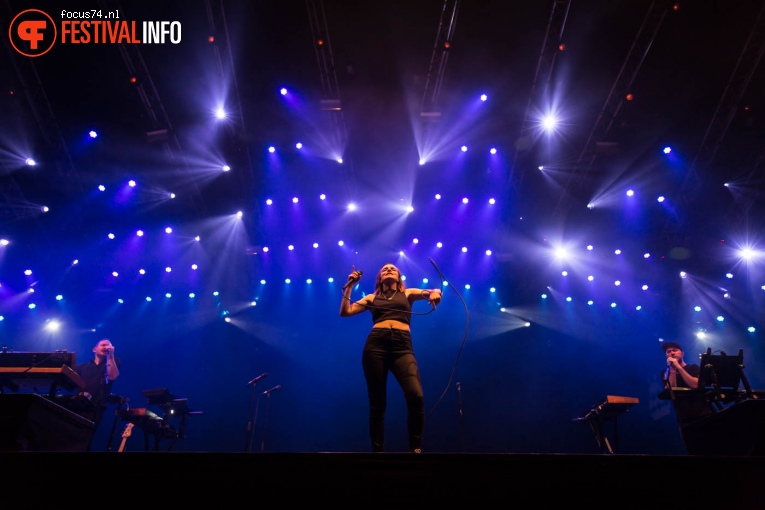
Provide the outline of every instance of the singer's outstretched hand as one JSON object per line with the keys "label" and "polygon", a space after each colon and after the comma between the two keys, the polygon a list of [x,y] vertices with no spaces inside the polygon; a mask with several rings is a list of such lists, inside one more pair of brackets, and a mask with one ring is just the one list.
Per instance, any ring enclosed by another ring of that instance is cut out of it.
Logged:
{"label": "singer's outstretched hand", "polygon": [[434,290],[424,291],[423,294],[427,296],[428,303],[436,310],[437,306],[441,301],[442,296],[442,292],[437,289],[432,289]]}

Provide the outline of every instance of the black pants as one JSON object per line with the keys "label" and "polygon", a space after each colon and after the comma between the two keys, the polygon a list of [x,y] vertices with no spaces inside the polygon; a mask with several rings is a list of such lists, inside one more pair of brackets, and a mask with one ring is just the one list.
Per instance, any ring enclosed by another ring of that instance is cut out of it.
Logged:
{"label": "black pants", "polygon": [[369,404],[369,430],[373,452],[384,452],[384,420],[386,408],[386,392],[388,371],[392,373],[403,390],[407,408],[408,417],[407,422],[409,446],[410,451],[422,448],[424,424],[425,419],[423,390],[416,359],[413,351],[410,332],[404,330],[384,328],[373,328],[367,337],[362,356],[362,365],[367,385]]}

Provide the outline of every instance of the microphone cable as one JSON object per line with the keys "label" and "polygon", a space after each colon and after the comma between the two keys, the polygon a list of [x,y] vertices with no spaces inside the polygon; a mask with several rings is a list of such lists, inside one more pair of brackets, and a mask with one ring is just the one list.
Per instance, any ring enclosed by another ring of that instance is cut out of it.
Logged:
{"label": "microphone cable", "polygon": [[466,316],[465,327],[462,340],[448,381],[444,390],[430,411],[425,418],[426,422],[436,409],[447,393],[454,378],[460,356],[465,344],[469,327],[469,312],[465,301],[458,291],[444,275],[438,267],[433,259],[429,257],[429,260],[435,268],[438,273],[441,280],[441,287],[443,287],[445,281],[455,292],[462,302],[465,309]]}

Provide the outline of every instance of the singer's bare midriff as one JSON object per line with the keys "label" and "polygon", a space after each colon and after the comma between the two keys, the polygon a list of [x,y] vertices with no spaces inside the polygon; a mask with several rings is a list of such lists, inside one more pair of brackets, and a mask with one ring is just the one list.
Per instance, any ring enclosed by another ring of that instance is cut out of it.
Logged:
{"label": "singer's bare midriff", "polygon": [[373,328],[397,329],[401,330],[410,331],[410,327],[406,324],[397,320],[389,319],[390,320],[385,320],[377,323],[373,325]]}

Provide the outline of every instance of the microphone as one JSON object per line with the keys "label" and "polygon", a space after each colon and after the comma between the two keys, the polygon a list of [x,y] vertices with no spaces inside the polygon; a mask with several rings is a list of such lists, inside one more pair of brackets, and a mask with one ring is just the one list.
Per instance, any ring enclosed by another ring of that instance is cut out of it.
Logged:
{"label": "microphone", "polygon": [[281,388],[281,385],[277,385],[263,392],[263,395],[270,395],[271,392],[278,390]]}
{"label": "microphone", "polygon": [[665,372],[664,379],[665,381],[669,379],[669,376],[672,365],[671,362],[667,362],[667,367]]}
{"label": "microphone", "polygon": [[[343,286],[343,290],[347,289],[348,287],[353,285],[355,283],[353,277],[349,275],[347,283]],[[363,275],[363,271],[362,270],[358,270],[359,278]]]}
{"label": "microphone", "polygon": [[268,376],[268,373],[264,373],[256,377],[249,381],[246,385],[251,385],[256,383],[262,379]]}
{"label": "microphone", "polygon": [[461,387],[460,382],[457,382],[456,384],[456,388],[458,392],[461,392]]}

